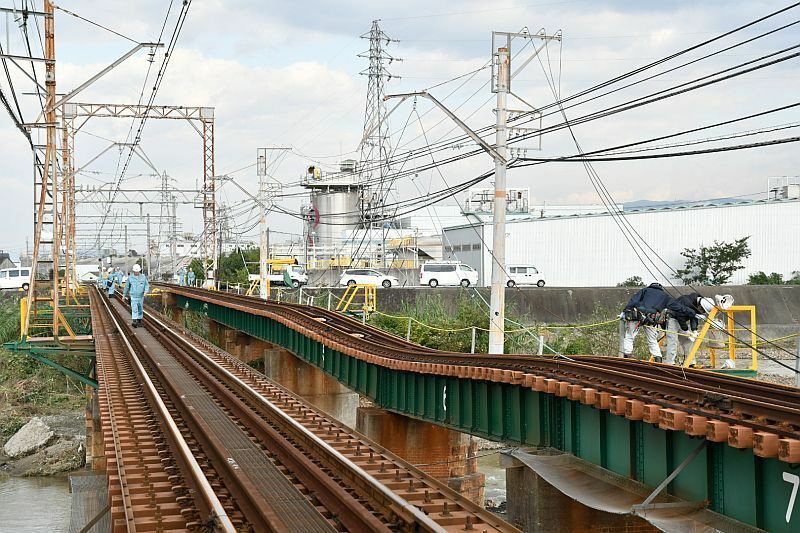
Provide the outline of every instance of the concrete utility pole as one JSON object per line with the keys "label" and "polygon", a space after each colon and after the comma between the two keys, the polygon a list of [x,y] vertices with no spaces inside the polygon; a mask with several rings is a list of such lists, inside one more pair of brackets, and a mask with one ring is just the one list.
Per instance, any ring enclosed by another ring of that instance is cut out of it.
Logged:
{"label": "concrete utility pole", "polygon": [[510,60],[508,47],[500,47],[497,51],[498,62],[496,111],[496,151],[498,155],[495,159],[495,185],[493,215],[493,229],[490,310],[490,325],[488,350],[490,354],[504,354],[505,287],[505,242],[506,220],[506,172],[507,168],[506,151],[508,110],[507,109],[507,99],[510,82]]}
{"label": "concrete utility pole", "polygon": [[128,269],[128,228],[126,224],[124,227],[124,266],[125,274],[127,275],[129,274]]}
{"label": "concrete utility pole", "polygon": [[150,224],[150,214],[147,212],[146,245],[147,274],[149,279],[151,275],[150,267],[151,261],[151,252],[150,241],[151,237],[150,230],[151,229]]}
{"label": "concrete utility pole", "polygon": [[[519,117],[528,117],[527,123],[541,119],[541,113],[512,91],[511,80],[532,61],[550,40],[561,40],[561,32],[551,36],[545,34],[543,30],[536,34],[531,34],[524,30],[518,33],[492,32],[492,49],[493,55],[491,76],[492,92],[496,93],[496,144],[492,147],[434,97],[426,92],[422,92],[388,95],[384,98],[402,98],[401,102],[384,115],[385,120],[403,101],[411,97],[425,97],[434,103],[465,131],[470,138],[492,157],[495,163],[495,188],[493,206],[493,228],[490,314],[489,353],[497,354],[504,353],[505,290],[506,274],[505,256],[506,206],[507,201],[506,182],[508,139],[518,137],[527,138],[536,135],[540,128],[514,126],[508,127],[509,114]],[[535,39],[544,42],[512,72],[511,63],[511,43],[515,37],[525,41]],[[520,110],[507,109],[508,96],[513,96],[527,108]],[[516,147],[511,149],[511,156],[531,150],[541,149],[538,147]]]}

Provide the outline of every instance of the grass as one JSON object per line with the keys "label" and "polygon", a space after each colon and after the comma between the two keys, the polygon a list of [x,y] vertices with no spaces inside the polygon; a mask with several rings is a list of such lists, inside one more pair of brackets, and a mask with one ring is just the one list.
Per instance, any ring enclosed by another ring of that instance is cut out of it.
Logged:
{"label": "grass", "polygon": [[[85,401],[84,390],[80,383],[63,375],[52,368],[44,366],[21,352],[13,352],[0,347],[0,438],[4,441],[12,435],[32,417],[82,409]],[[17,295],[0,295],[0,344],[19,339],[19,300]]]}
{"label": "grass", "polygon": [[[410,340],[423,346],[448,351],[471,352],[471,328],[475,326],[485,329],[488,325],[488,311],[483,301],[469,296],[467,292],[459,294],[454,313],[437,297],[422,295],[410,303],[403,303],[396,315],[400,317],[411,317],[430,328],[413,322]],[[560,328],[548,329],[547,325],[533,322],[529,317],[515,316],[513,306],[506,310],[508,320],[505,341],[505,352],[511,354],[535,354],[538,350],[540,331],[544,338],[546,354],[555,352],[566,355],[592,355],[615,356],[620,348],[617,322],[589,328]],[[368,323],[403,338],[407,336],[408,320],[374,313]],[[620,310],[597,307],[585,323],[592,324],[603,322],[618,314]],[[488,332],[477,330],[475,353],[485,353],[488,348]],[[636,338],[635,353],[646,353],[643,335]],[[527,330],[520,331],[518,324],[526,324]]]}

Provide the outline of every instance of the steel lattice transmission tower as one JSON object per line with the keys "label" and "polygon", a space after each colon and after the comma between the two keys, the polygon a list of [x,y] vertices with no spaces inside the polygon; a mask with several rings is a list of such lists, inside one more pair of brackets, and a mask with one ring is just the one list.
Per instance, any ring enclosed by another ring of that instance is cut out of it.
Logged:
{"label": "steel lattice transmission tower", "polygon": [[369,50],[357,56],[369,60],[369,66],[359,73],[368,77],[368,83],[364,123],[364,134],[360,149],[360,168],[359,175],[362,198],[362,222],[365,227],[370,227],[374,221],[379,221],[384,217],[383,208],[392,183],[386,179],[389,174],[389,157],[391,149],[388,123],[385,119],[387,113],[384,98],[384,83],[393,78],[399,78],[388,71],[387,66],[396,61],[402,61],[386,53],[385,46],[398,41],[387,36],[379,27],[379,19],[372,22],[371,30],[360,37],[369,41]]}

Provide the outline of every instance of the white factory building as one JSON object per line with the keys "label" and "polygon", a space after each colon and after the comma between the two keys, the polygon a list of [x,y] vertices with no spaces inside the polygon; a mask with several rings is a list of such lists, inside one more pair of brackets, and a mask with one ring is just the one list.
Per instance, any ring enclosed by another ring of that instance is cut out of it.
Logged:
{"label": "white factory building", "polygon": [[[733,284],[747,283],[748,275],[758,271],[777,272],[789,279],[794,271],[800,271],[800,198],[778,199],[690,205],[624,210],[624,217],[656,253],[645,250],[655,259],[660,271],[667,275],[671,270],[655,257],[655,253],[673,269],[683,268],[686,259],[680,254],[684,249],[712,245],[715,241],[730,242],[748,235],[751,256],[743,261],[744,268],[736,272],[731,280]],[[656,276],[649,272],[618,227],[617,218],[606,212],[565,216],[545,216],[507,222],[506,265],[533,265],[537,267],[549,286],[613,286],[633,276],[639,276],[646,282],[676,283],[676,279],[662,276],[650,265]],[[463,261],[479,271],[482,285],[489,285],[491,277],[492,226],[489,221],[445,228],[443,238],[443,258]]]}

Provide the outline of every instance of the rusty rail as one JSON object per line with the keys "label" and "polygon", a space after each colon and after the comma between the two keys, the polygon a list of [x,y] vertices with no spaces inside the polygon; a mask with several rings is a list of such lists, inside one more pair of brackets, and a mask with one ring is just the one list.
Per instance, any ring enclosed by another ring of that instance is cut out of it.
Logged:
{"label": "rusty rail", "polygon": [[[144,370],[157,385],[166,403],[173,406],[197,443],[204,462],[216,473],[213,484],[218,492],[227,493],[243,521],[237,526],[259,530],[288,531],[340,530],[357,531],[445,531],[476,528],[485,531],[518,531],[511,526],[379,446],[308,405],[259,373],[151,310],[146,311],[143,329],[136,330],[123,323],[120,302],[102,303],[114,317],[118,332],[142,359]],[[265,490],[264,477],[253,473],[262,469],[243,462],[234,449],[224,446],[232,423],[258,448],[247,456],[248,460],[271,464],[304,501],[294,500],[295,512],[278,504],[293,495]]]}
{"label": "rusty rail", "polygon": [[726,442],[735,447],[751,447],[758,456],[776,457],[789,462],[800,462],[800,389],[696,369],[688,369],[612,357],[581,356],[559,357],[550,356],[467,354],[439,351],[417,345],[383,331],[322,308],[260,300],[256,298],[183,287],[167,286],[170,292],[272,318],[351,356],[388,367],[418,372],[515,383],[606,409],[629,418],[659,424],[665,429],[685,431],[692,435],[702,435],[717,442]]}

